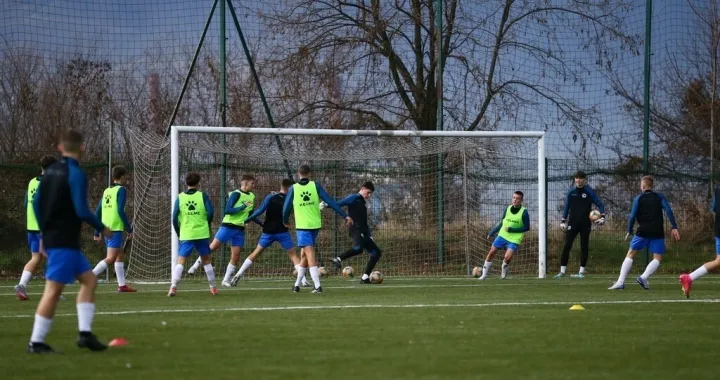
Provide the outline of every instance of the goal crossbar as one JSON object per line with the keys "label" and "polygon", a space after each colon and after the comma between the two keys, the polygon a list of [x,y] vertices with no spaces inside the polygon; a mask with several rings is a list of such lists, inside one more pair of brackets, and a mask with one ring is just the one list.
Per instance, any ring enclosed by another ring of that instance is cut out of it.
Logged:
{"label": "goal crossbar", "polygon": [[[299,135],[322,136],[366,136],[389,137],[456,137],[479,138],[500,138],[504,137],[527,138],[537,138],[538,160],[537,173],[538,177],[538,236],[539,240],[538,251],[538,278],[546,278],[547,221],[546,214],[547,196],[545,187],[546,179],[546,166],[545,131],[424,131],[402,130],[348,130],[324,129],[257,128],[227,127],[205,126],[172,126],[170,133],[171,155],[171,197],[170,212],[172,216],[174,205],[180,190],[180,176],[179,172],[180,160],[180,148],[179,133],[239,134],[264,135]],[[172,269],[177,260],[179,241],[176,234],[172,233]]]}

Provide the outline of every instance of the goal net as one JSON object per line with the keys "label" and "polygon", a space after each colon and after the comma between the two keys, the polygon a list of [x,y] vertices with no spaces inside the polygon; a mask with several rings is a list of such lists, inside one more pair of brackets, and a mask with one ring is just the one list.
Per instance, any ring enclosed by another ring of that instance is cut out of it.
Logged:
{"label": "goal net", "polygon": [[[511,265],[510,276],[545,276],[546,223],[545,218],[545,181],[544,132],[445,132],[320,130],[173,126],[170,138],[146,132],[130,131],[133,152],[135,209],[134,236],[128,267],[128,277],[136,281],[167,281],[177,254],[177,237],[171,228],[171,207],[178,193],[184,190],[183,174],[194,170],[202,175],[201,190],[209,195],[215,209],[213,234],[220,225],[228,192],[239,188],[242,174],[252,174],[256,179],[256,208],[272,191],[279,191],[282,178],[295,177],[298,165],[309,164],[312,169],[312,179],[322,185],[331,197],[338,200],[358,191],[363,181],[373,181],[375,190],[368,202],[368,218],[375,240],[384,253],[376,268],[388,276],[468,276],[474,266],[481,266],[492,244],[487,235],[501,219],[515,191],[522,191],[532,225]],[[330,268],[330,260],[353,245],[343,221],[329,208],[323,211],[323,227],[315,247],[320,264]],[[267,250],[246,275],[248,279],[277,276],[290,276],[294,268],[278,245]],[[254,249],[261,233],[259,225],[251,224],[246,229],[245,246],[241,260]],[[213,253],[213,264],[217,272],[224,272],[230,257],[228,246]],[[363,270],[368,255],[361,255],[343,262],[359,272]],[[491,275],[499,274],[501,254],[496,256]]]}

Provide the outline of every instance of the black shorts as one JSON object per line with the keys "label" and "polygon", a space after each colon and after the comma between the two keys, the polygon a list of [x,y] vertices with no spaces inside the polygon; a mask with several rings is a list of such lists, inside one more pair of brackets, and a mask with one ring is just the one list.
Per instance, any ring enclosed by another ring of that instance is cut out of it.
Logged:
{"label": "black shorts", "polygon": [[350,233],[353,243],[353,247],[359,247],[368,251],[369,252],[374,250],[379,252],[379,249],[376,244],[369,231],[355,228],[351,228]]}

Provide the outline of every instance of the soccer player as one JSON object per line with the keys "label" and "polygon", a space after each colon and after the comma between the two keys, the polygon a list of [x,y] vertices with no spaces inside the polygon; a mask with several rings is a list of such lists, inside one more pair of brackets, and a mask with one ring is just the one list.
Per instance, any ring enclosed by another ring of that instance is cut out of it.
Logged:
{"label": "soccer player", "polygon": [[495,239],[483,265],[482,274],[479,280],[485,279],[491,266],[494,255],[500,249],[506,249],[501,270],[501,278],[506,279],[509,270],[508,266],[524,237],[525,232],[529,231],[530,227],[530,220],[528,211],[522,204],[524,196],[523,192],[519,191],[514,191],[512,198],[512,204],[506,208],[500,221],[496,226],[488,235],[488,240],[497,234]]}
{"label": "soccer player", "polygon": [[173,217],[173,227],[180,240],[177,263],[172,271],[171,285],[168,296],[172,297],[176,295],[177,287],[182,275],[187,258],[192,254],[193,249],[197,251],[201,259],[209,283],[211,295],[217,295],[217,290],[215,283],[215,274],[209,257],[210,251],[209,241],[211,224],[214,214],[214,209],[207,195],[198,189],[201,178],[198,173],[191,172],[186,174],[185,179],[187,190],[179,194],[174,204]]}
{"label": "soccer player", "polygon": [[94,301],[97,278],[92,271],[89,263],[80,248],[81,225],[83,221],[89,224],[109,238],[112,234],[110,230],[102,224],[88,208],[87,197],[87,177],[78,163],[84,149],[82,134],[71,129],[63,135],[58,148],[62,154],[62,159],[48,167],[38,188],[33,207],[42,237],[42,241],[47,258],[45,290],[36,311],[34,325],[27,351],[33,353],[54,353],[53,349],[45,343],[45,338],[50,329],[59,298],[66,284],[70,284],[77,280],[81,283],[77,298],[77,309],[79,332],[77,346],[95,351],[105,350],[107,346],[98,341],[91,328],[95,309]]}
{"label": "soccer player", "polygon": [[[136,292],[136,290],[127,285],[125,281],[125,275],[123,243],[123,231],[127,231],[128,238],[132,238],[132,229],[125,212],[126,199],[125,178],[128,171],[122,166],[115,166],[112,171],[113,184],[105,190],[96,208],[96,217],[102,221],[113,232],[113,236],[105,241],[107,252],[106,258],[100,261],[92,271],[97,277],[106,270],[110,264],[114,264],[118,285],[117,292]],[[94,238],[96,241],[100,241],[100,232],[96,230]]]}
{"label": "soccer player", "polygon": [[720,267],[720,205],[718,197],[720,196],[720,186],[716,186],[711,206],[711,210],[714,214],[714,229],[716,248],[716,255],[715,260],[705,263],[690,274],[684,273],[679,278],[682,286],[683,292],[687,298],[689,298],[693,282],[716,268]]}
{"label": "soccer player", "polygon": [[671,234],[675,240],[680,240],[677,224],[670,206],[665,197],[660,193],[653,191],[654,179],[650,176],[644,176],[641,180],[641,189],[642,193],[634,198],[628,222],[628,228],[625,241],[632,235],[635,221],[639,224],[636,234],[632,238],[628,252],[621,266],[621,270],[617,282],[607,289],[614,290],[624,290],[624,282],[631,269],[634,257],[637,252],[647,247],[653,254],[653,259],[647,266],[643,274],[636,278],[636,282],[645,290],[649,290],[648,279],[658,268],[665,251],[665,241],[663,209],[672,226]]}
{"label": "soccer player", "polygon": [[589,239],[592,221],[588,218],[594,203],[598,208],[602,216],[595,223],[602,226],[605,222],[605,213],[604,206],[591,187],[586,184],[586,174],[582,171],[577,171],[574,177],[575,183],[575,187],[569,190],[567,195],[562,217],[561,226],[561,230],[565,232],[565,240],[562,252],[560,272],[554,278],[561,278],[565,276],[566,269],[569,259],[570,251],[578,234],[580,235],[581,245],[581,260],[579,273],[570,277],[583,279],[584,278],[589,252]]}
{"label": "soccer player", "polygon": [[367,250],[370,257],[366,265],[364,274],[362,276],[361,283],[370,283],[369,276],[382,255],[382,251],[376,244],[372,236],[367,220],[367,210],[366,201],[373,193],[375,189],[373,183],[368,181],[363,183],[358,193],[352,194],[348,196],[339,202],[340,207],[348,206],[348,215],[353,220],[353,224],[349,228],[349,232],[354,246],[332,260],[334,268],[338,270],[342,267],[342,261],[358,255],[362,253],[363,249]]}
{"label": "soccer player", "polygon": [[[319,202],[323,201],[339,215],[346,219],[346,225],[350,225],[354,222],[327,193],[320,185],[309,179],[312,169],[307,165],[301,165],[298,170],[299,183],[294,184],[287,194],[283,208],[283,223],[286,227],[290,227],[289,222],[290,213],[294,212],[295,223],[298,245],[302,250],[302,255],[307,261],[314,286],[313,293],[322,293],[319,273],[314,250],[314,245],[318,234],[322,226],[322,221]],[[305,267],[301,266],[298,270],[298,279],[293,290],[298,292],[299,279],[305,275]]]}
{"label": "soccer player", "polygon": [[29,299],[26,292],[26,288],[30,281],[32,276],[42,261],[41,246],[41,239],[38,222],[37,218],[33,209],[33,205],[35,201],[35,195],[46,169],[57,161],[55,157],[47,155],[42,157],[40,161],[41,171],[41,175],[30,180],[27,189],[23,205],[26,210],[26,217],[27,239],[31,254],[31,258],[26,264],[23,270],[19,284],[14,287],[18,300],[25,301]]}
{"label": "soccer player", "polygon": [[[261,204],[243,223],[247,224],[254,221],[261,225],[263,232],[254,251],[249,255],[230,282],[232,286],[236,286],[238,281],[242,276],[260,256],[264,250],[271,246],[274,242],[278,242],[287,253],[289,258],[292,262],[297,270],[300,271],[300,258],[295,252],[293,242],[288,229],[283,223],[282,214],[286,196],[290,188],[295,182],[291,179],[282,179],[280,192],[268,195]],[[264,212],[266,216],[264,222],[260,222],[256,219],[263,214]]]}

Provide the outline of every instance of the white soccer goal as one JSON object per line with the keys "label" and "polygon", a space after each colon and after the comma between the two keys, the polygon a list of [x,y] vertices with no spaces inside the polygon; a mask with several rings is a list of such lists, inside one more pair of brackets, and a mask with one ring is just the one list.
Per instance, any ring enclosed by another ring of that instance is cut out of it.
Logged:
{"label": "white soccer goal", "polygon": [[[256,208],[271,191],[278,191],[281,179],[295,175],[298,165],[309,164],[313,170],[312,178],[338,200],[357,191],[363,181],[375,182],[376,190],[369,202],[368,211],[375,239],[383,250],[383,256],[377,267],[390,276],[468,276],[473,267],[481,264],[492,242],[485,238],[509,204],[514,190],[525,192],[524,202],[531,216],[531,229],[512,264],[510,274],[545,278],[546,252],[546,178],[544,132],[534,131],[400,131],[245,128],[198,126],[172,126],[170,139],[144,132],[130,131],[134,163],[135,231],[127,276],[135,280],[166,280],[177,258],[178,240],[171,227],[172,206],[179,192],[184,189],[183,174],[194,170],[202,175],[201,188],[211,197],[215,210],[213,233],[219,226],[224,207],[225,194],[239,186],[239,177],[246,173],[256,176]],[[317,251],[322,264],[328,265],[331,258],[350,247],[350,240],[342,221],[328,208],[323,214],[323,229],[318,240]],[[247,274],[248,278],[291,275],[293,267],[277,247],[267,251]],[[250,225],[246,230],[245,256],[254,248],[261,232],[259,226]],[[229,258],[229,249],[216,252],[213,260],[217,270],[223,271]],[[349,262],[357,272],[363,269],[367,255],[360,255]]]}

